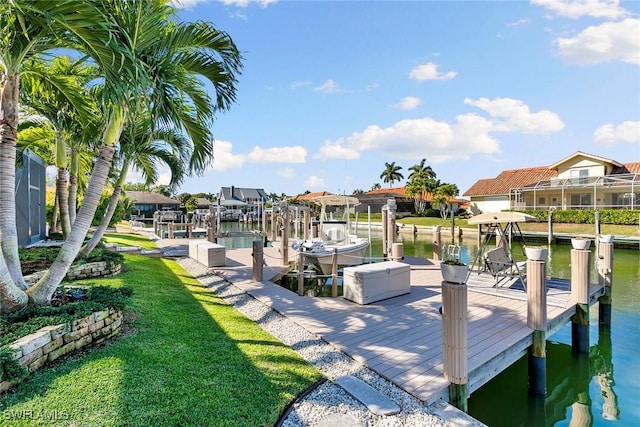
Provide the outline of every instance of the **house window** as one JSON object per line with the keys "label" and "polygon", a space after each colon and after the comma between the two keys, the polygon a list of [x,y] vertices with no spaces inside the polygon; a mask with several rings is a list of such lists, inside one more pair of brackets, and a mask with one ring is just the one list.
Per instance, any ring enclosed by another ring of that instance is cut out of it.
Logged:
{"label": "house window", "polygon": [[558,198],[554,197],[551,200],[551,205],[554,206],[558,206],[557,199]]}
{"label": "house window", "polygon": [[583,185],[587,184],[589,172],[588,169],[576,169],[570,171],[570,180],[571,184],[576,185]]}
{"label": "house window", "polygon": [[546,199],[545,197],[539,197],[538,202],[539,205],[545,205]]}
{"label": "house window", "polygon": [[571,207],[575,209],[586,208],[591,208],[591,193],[577,193],[571,195]]}

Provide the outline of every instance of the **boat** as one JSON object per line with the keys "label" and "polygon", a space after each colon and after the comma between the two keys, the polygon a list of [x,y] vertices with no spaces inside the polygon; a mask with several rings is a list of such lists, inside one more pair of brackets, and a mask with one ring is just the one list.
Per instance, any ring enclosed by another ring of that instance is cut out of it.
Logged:
{"label": "boat", "polygon": [[[357,198],[349,196],[327,195],[315,197],[312,201],[321,205],[321,211],[317,227],[318,237],[305,240],[298,239],[293,242],[292,248],[297,251],[302,251],[308,261],[325,275],[331,274],[333,254],[337,252],[337,263],[339,267],[359,265],[365,262],[364,254],[369,245],[369,240],[351,233],[349,217],[350,209],[360,204]],[[337,212],[328,212],[328,207],[338,208]],[[335,218],[333,214],[341,214],[341,218]]]}

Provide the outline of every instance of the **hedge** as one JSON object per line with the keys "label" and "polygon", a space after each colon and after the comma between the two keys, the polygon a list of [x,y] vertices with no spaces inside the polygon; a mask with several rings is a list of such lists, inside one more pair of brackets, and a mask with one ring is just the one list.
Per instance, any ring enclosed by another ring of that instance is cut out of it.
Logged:
{"label": "hedge", "polygon": [[[614,210],[553,210],[553,222],[558,223],[593,224],[595,224],[595,213],[599,212],[601,224],[622,225],[638,225],[640,218],[640,210],[622,209]],[[541,221],[548,221],[549,210],[519,210],[518,212],[529,214],[534,216]]]}

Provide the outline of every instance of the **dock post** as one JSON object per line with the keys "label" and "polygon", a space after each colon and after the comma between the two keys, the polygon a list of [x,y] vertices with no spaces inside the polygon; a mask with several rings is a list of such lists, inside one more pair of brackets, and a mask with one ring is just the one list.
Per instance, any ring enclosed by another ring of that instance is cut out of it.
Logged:
{"label": "dock post", "polygon": [[552,244],[554,239],[553,232],[553,212],[555,208],[550,206],[549,210],[548,219],[548,245]]}
{"label": "dock post", "polygon": [[387,241],[388,234],[387,230],[388,226],[388,208],[386,205],[382,207],[381,213],[382,223],[381,222],[382,228],[382,251],[383,259],[386,260],[388,255],[387,248],[388,248]]}
{"label": "dock post", "polygon": [[173,222],[169,222],[168,225],[168,237],[169,239],[173,239],[174,237],[174,224]]}
{"label": "dock post", "polygon": [[303,219],[304,223],[303,228],[303,237],[304,241],[309,239],[310,229],[310,210],[304,210],[303,213]]}
{"label": "dock post", "polygon": [[304,294],[304,255],[302,249],[302,245],[301,245],[298,252],[297,257],[298,271],[297,276],[298,284],[297,291],[298,295],[303,296]]}
{"label": "dock post", "polygon": [[404,259],[404,256],[403,243],[394,243],[392,244],[391,257],[391,261],[395,261],[400,262]]}
{"label": "dock post", "polygon": [[449,383],[449,403],[466,413],[468,409],[468,359],[467,336],[467,283],[458,284],[442,281],[442,293],[443,359],[444,376]]}
{"label": "dock post", "polygon": [[271,216],[271,240],[272,242],[276,242],[277,238],[277,217],[276,210],[275,206],[272,207]]}
{"label": "dock post", "polygon": [[604,286],[604,294],[599,299],[599,325],[604,326],[611,326],[612,298],[613,259],[614,255],[613,244],[612,242],[604,242],[598,239],[598,251],[597,268],[599,279],[599,284]]}
{"label": "dock post", "polygon": [[337,293],[338,265],[338,250],[337,248],[333,248],[332,259],[332,268],[331,272],[332,278],[332,287],[331,289],[332,297],[337,297]]}
{"label": "dock post", "polygon": [[442,252],[441,243],[441,226],[433,226],[433,233],[434,235],[433,250],[432,249],[433,254],[432,256],[435,261],[441,260],[441,250]]}
{"label": "dock post", "polygon": [[534,395],[546,395],[546,341],[547,319],[546,278],[546,262],[542,260],[534,260],[528,259],[527,264],[527,299],[528,303],[527,320],[528,326],[534,330],[532,337],[532,344],[529,348],[528,371],[528,381],[529,392]]}
{"label": "dock post", "polygon": [[263,279],[263,246],[262,241],[254,240],[252,243],[252,248],[253,266],[252,275],[253,281],[257,282],[261,282]]}
{"label": "dock post", "polygon": [[282,228],[281,245],[282,265],[287,267],[288,263],[288,243],[289,221],[288,208],[286,202],[280,202],[280,208],[282,220]]}
{"label": "dock post", "polygon": [[575,249],[571,249],[571,295],[572,299],[576,304],[576,311],[572,318],[572,348],[574,352],[581,354],[588,354],[589,350],[589,289],[590,257],[591,253],[589,250]]}
{"label": "dock post", "polygon": [[396,232],[396,213],[397,207],[395,199],[388,199],[387,201],[388,213],[387,218],[388,222],[387,229],[387,246],[386,253],[391,256],[392,253],[392,249],[395,242]]}

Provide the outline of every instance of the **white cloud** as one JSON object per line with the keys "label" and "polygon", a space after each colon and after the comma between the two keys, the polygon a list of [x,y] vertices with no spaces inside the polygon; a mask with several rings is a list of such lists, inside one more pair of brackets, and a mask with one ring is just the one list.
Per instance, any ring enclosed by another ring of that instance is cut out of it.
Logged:
{"label": "white cloud", "polygon": [[411,96],[407,96],[409,97],[405,97],[395,106],[397,107],[404,110],[409,110],[414,109],[421,105],[422,102],[420,98]]}
{"label": "white cloud", "polygon": [[442,75],[438,70],[438,66],[432,62],[426,64],[420,65],[411,70],[409,74],[409,78],[420,81],[429,80],[448,80],[454,78],[458,73],[454,71],[450,71]]}
{"label": "white cloud", "polygon": [[493,130],[509,132],[516,131],[533,134],[541,134],[558,131],[564,129],[564,124],[556,113],[546,110],[542,110],[538,112],[532,113],[527,105],[520,100],[508,98],[496,98],[492,100],[485,98],[480,98],[476,100],[467,99],[464,100],[465,104],[471,105],[479,108],[489,113],[494,120]]}
{"label": "white cloud", "polygon": [[[223,4],[230,5],[243,8],[246,7],[251,3],[257,3],[262,7],[266,7],[272,4],[277,2],[279,0],[222,0]],[[195,1],[191,0],[189,1]]]}
{"label": "white cloud", "polygon": [[199,3],[205,2],[208,0],[171,0],[171,4],[175,7],[179,9],[188,9],[194,6]]}
{"label": "white cloud", "polygon": [[310,188],[325,188],[326,186],[325,179],[321,177],[315,176],[311,176],[304,181],[305,186],[306,186]]}
{"label": "white cloud", "polygon": [[227,170],[240,168],[246,163],[305,163],[307,152],[305,148],[300,146],[292,146],[264,148],[256,146],[247,154],[233,154],[233,143],[226,141],[216,140],[214,147],[214,159],[212,165],[212,169],[219,172]]}
{"label": "white cloud", "polygon": [[347,147],[342,144],[340,140],[333,142],[327,140],[319,150],[319,151],[314,157],[322,160],[337,159],[352,160],[360,158],[360,154],[357,150]]}
{"label": "white cloud", "polygon": [[334,80],[330,79],[326,81],[320,86],[315,89],[317,91],[325,93],[335,93],[340,91],[340,89],[338,85]]}
{"label": "white cloud", "polygon": [[294,169],[290,168],[283,168],[276,171],[276,174],[281,177],[285,179],[291,179],[295,177],[296,173]]}
{"label": "white cloud", "polygon": [[527,24],[532,21],[529,19],[524,18],[507,24],[508,27],[515,27]]}
{"label": "white cloud", "polygon": [[252,150],[246,157],[247,162],[258,163],[305,163],[307,151],[304,147],[300,146],[277,147],[265,148],[257,146],[252,149]]}
{"label": "white cloud", "polygon": [[640,143],[640,121],[626,121],[617,126],[611,124],[607,124],[600,127],[594,132],[594,136],[593,143],[601,145],[612,145],[617,142],[629,143],[633,143],[637,144]]}
{"label": "white cloud", "polygon": [[560,38],[555,41],[560,55],[570,62],[592,64],[619,60],[623,62],[634,64],[640,64],[640,36],[639,38],[640,19],[629,18],[618,22],[607,22],[597,26],[589,26],[573,38]]}
{"label": "white cloud", "polygon": [[541,6],[559,16],[573,19],[577,19],[584,16],[595,18],[614,19],[629,15],[627,11],[619,6],[619,0],[533,0],[530,2],[534,5]]}
{"label": "white cloud", "polygon": [[244,156],[233,154],[233,143],[226,141],[216,140],[214,144],[214,159],[212,165],[212,169],[219,172],[231,169],[242,167],[245,161]]}
{"label": "white cloud", "polygon": [[290,87],[291,89],[295,89],[306,86],[310,85],[312,83],[309,81],[296,81],[292,83],[291,82]]}
{"label": "white cloud", "polygon": [[454,159],[467,159],[476,154],[490,156],[500,152],[500,143],[491,133],[496,132],[548,133],[563,129],[564,125],[555,113],[545,110],[534,113],[530,112],[529,107],[521,101],[507,98],[499,98],[492,100],[483,98],[476,100],[465,99],[466,104],[475,106],[488,113],[488,117],[471,113],[458,115],[453,122],[440,121],[429,117],[401,120],[387,127],[371,125],[359,132],[355,132],[350,136],[331,141],[326,141],[314,157],[324,160],[329,159],[356,159],[368,151],[380,152],[394,159],[414,159],[428,156],[430,162],[439,163]]}

